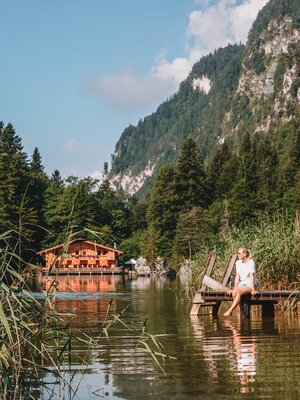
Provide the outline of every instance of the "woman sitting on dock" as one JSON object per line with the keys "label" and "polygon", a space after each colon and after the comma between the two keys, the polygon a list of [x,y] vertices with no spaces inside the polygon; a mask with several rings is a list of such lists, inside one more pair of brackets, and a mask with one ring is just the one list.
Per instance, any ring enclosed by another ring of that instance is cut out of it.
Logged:
{"label": "woman sitting on dock", "polygon": [[240,303],[242,295],[250,293],[253,295],[256,294],[255,285],[255,266],[254,262],[251,257],[249,250],[241,246],[238,251],[237,255],[239,260],[236,263],[236,272],[235,279],[234,288],[227,293],[233,296],[233,302],[231,306],[223,315],[227,317],[231,315],[233,311]]}

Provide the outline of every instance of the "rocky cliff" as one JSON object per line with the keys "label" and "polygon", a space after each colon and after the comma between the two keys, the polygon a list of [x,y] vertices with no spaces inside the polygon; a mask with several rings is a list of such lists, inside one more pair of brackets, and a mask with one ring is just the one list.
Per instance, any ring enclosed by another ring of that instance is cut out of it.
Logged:
{"label": "rocky cliff", "polygon": [[160,166],[167,162],[174,163],[183,138],[189,136],[196,138],[206,160],[210,159],[220,144],[226,140],[238,149],[244,133],[276,135],[279,128],[288,121],[299,118],[300,92],[300,0],[271,0],[260,12],[250,32],[246,46],[240,45],[230,45],[203,58],[195,64],[189,76],[181,85],[177,93],[158,107],[157,111],[140,121],[137,126],[130,126],[125,129],[116,145],[115,153],[112,158],[112,167],[110,173],[111,182],[117,187],[121,187],[130,195],[135,193],[144,194]]}

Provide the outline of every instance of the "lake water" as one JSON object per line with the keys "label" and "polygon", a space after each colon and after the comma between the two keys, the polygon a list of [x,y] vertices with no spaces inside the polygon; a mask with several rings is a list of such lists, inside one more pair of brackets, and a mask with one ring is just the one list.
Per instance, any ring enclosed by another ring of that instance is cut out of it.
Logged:
{"label": "lake water", "polygon": [[[291,399],[300,399],[300,322],[292,316],[278,315],[273,319],[267,319],[253,313],[250,320],[244,319],[239,321],[236,317],[224,318],[221,311],[217,319],[209,315],[189,316],[191,305],[189,301],[178,298],[178,281],[172,281],[162,278],[141,277],[131,280],[127,277],[119,276],[108,276],[82,277],[59,277],[59,287],[55,307],[57,311],[74,313],[73,330],[79,336],[85,333],[100,341],[90,349],[84,342],[73,340],[70,359],[66,357],[64,368],[65,381],[71,385],[64,384],[48,373],[42,377],[35,393],[36,399],[78,399],[82,400],[97,399],[170,399],[174,400],[191,399],[220,399],[224,400],[243,399]],[[165,373],[161,372],[146,351],[146,346],[137,343],[146,317],[148,322],[147,331],[153,335],[164,334],[159,339],[168,354],[175,359],[165,362]],[[109,340],[100,337],[101,328],[111,299],[111,314],[117,314],[126,308],[121,318],[125,325],[118,323],[109,328]],[[46,285],[46,281],[42,278],[35,284],[37,292]],[[87,367],[82,366],[82,358],[90,357]]]}

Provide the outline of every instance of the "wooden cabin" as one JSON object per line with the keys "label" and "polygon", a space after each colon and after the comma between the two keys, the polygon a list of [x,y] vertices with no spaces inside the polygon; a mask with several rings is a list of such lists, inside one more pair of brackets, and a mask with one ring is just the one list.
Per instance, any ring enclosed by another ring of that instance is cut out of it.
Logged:
{"label": "wooden cabin", "polygon": [[80,273],[84,272],[89,273],[121,273],[122,269],[118,267],[118,259],[123,253],[120,249],[104,246],[88,240],[79,239],[71,242],[66,249],[63,244],[42,250],[38,254],[45,260],[45,264],[42,269],[42,272],[47,273],[59,273],[63,274],[72,273]]}

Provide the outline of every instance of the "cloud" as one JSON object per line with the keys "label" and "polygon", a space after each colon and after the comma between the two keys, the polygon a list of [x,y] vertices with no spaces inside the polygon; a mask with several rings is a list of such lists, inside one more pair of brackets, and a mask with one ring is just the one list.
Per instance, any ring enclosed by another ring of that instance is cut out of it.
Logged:
{"label": "cloud", "polygon": [[215,50],[216,48],[223,47],[230,43],[246,42],[248,33],[256,17],[259,10],[266,4],[268,0],[245,0],[238,5],[237,0],[220,0],[215,4],[210,6],[204,10],[195,10],[190,13],[189,18],[189,22],[187,30],[187,35],[190,45],[189,54],[188,58],[193,64],[203,56]]}
{"label": "cloud", "polygon": [[231,20],[232,30],[233,34],[237,41],[246,42],[247,36],[250,29],[256,17],[259,10],[266,4],[268,0],[248,0],[232,9],[231,16],[230,14]]}
{"label": "cloud", "polygon": [[191,45],[189,53],[189,58],[190,62],[195,62],[202,56],[207,54],[217,48],[226,46],[228,43],[233,41],[230,30],[229,23],[229,13],[223,0],[221,1],[215,6],[213,6],[204,11],[198,10],[191,12],[189,19],[189,23],[187,31],[187,35],[190,40]]}
{"label": "cloud", "polygon": [[108,75],[99,79],[93,78],[86,82],[85,89],[90,93],[99,95],[109,102],[112,105],[121,111],[125,112],[129,112],[145,108],[160,99],[168,96],[172,91],[176,90],[176,85],[174,85],[174,81],[166,76],[162,80],[157,74],[153,73],[145,76],[127,72],[116,75]]}
{"label": "cloud", "polygon": [[100,171],[100,170],[96,170],[89,174],[89,176],[94,179],[96,179],[100,181],[104,180],[103,179],[103,172]]}
{"label": "cloud", "polygon": [[218,0],[212,4],[207,0],[195,0],[195,9],[189,15],[188,25],[186,31],[186,57],[179,57],[169,61],[164,53],[159,54],[149,74],[144,76],[129,72],[105,76],[101,78],[90,78],[85,85],[85,90],[89,93],[99,95],[114,107],[124,112],[130,112],[145,109],[151,105],[157,104],[175,92],[178,88],[180,83],[187,77],[193,66],[201,57],[208,54],[218,48],[223,47],[230,43],[246,42],[248,32],[257,15],[258,11],[266,4],[268,0],[235,0]]}
{"label": "cloud", "polygon": [[63,149],[68,153],[75,153],[77,152],[79,148],[79,144],[76,139],[68,138],[67,138],[63,146]]}

